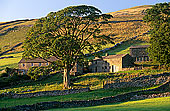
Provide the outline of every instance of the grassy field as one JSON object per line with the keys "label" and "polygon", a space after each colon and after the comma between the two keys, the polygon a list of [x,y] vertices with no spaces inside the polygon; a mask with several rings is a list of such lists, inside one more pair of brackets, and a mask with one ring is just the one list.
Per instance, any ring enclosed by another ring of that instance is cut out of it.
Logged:
{"label": "grassy field", "polygon": [[32,20],[28,21],[15,21],[10,23],[8,22],[2,22],[6,24],[4,24],[0,23],[0,33],[2,33],[8,29],[10,28],[14,28],[16,26],[20,26],[29,25],[33,25],[34,24],[36,20]]}
{"label": "grassy field", "polygon": [[[135,75],[141,76],[150,75],[154,75],[159,74],[167,71],[163,70],[159,70],[145,69],[147,70],[143,70],[125,71],[121,71],[117,73],[89,73],[82,75],[81,75],[77,77],[71,77],[75,79],[72,80],[73,85],[72,83],[71,87],[74,88],[85,88],[89,87],[92,90],[97,90],[103,88],[103,83],[108,82],[112,82],[116,80],[122,80],[126,78],[127,79],[133,78],[137,76]],[[22,94],[25,93],[32,93],[42,91],[43,91],[62,90],[63,85],[62,82],[63,75],[59,73],[40,81],[34,81],[24,82],[13,86],[9,88],[3,89],[0,90],[0,94],[5,93],[9,93],[9,92]]]}
{"label": "grassy field", "polygon": [[139,45],[149,45],[149,43],[138,40],[133,40],[126,42],[121,45],[118,46],[114,49],[109,50],[101,55],[103,56],[107,53],[110,55],[120,54],[124,54],[129,53],[129,50],[132,45],[134,46]]}
{"label": "grassy field", "polygon": [[[15,52],[9,53],[2,56],[1,57],[13,56],[15,58],[11,58],[1,59],[0,62],[0,71],[1,71],[7,67],[12,68],[16,68],[18,67],[18,63],[22,57],[22,51],[17,52],[17,49]],[[121,45],[117,46],[116,48],[108,51],[102,54],[103,57],[106,53],[107,53],[111,55],[120,54],[124,54],[129,53],[129,49],[131,45],[148,45],[149,43],[144,42],[140,40],[133,40],[126,42]],[[113,44],[111,44],[109,45],[102,48],[104,48],[113,46]]]}
{"label": "grassy field", "polygon": [[0,71],[4,70],[6,67],[13,68],[18,68],[18,63],[21,59],[22,57],[22,53],[24,52],[12,52],[14,53],[9,53],[2,56],[0,57],[4,57],[13,56],[13,58],[8,58],[0,59]]}
{"label": "grassy field", "polygon": [[117,11],[108,13],[113,15],[113,18],[110,20],[116,20],[114,21],[121,20],[141,20],[143,17],[144,16],[143,11],[149,8],[151,8],[151,5],[145,5],[141,6],[138,6],[130,8]]}
{"label": "grassy field", "polygon": [[[3,50],[1,51],[5,51],[9,49],[15,45],[19,43],[24,42],[26,34],[30,27],[20,27],[15,30],[12,30],[7,33],[8,34],[2,35],[0,37],[0,48]],[[20,50],[22,50],[21,48]]]}
{"label": "grassy field", "polygon": [[[11,23],[9,22],[3,22],[7,24],[0,24],[0,45],[1,51],[5,51],[9,49],[18,43],[23,42],[25,39],[26,34],[30,27],[30,26],[34,24],[36,20],[32,20],[28,21],[15,21]],[[21,48],[20,49],[21,51]]]}
{"label": "grassy field", "polygon": [[25,98],[16,99],[2,98],[0,100],[0,107],[7,107],[19,105],[32,104],[34,104],[40,102],[57,101],[65,101],[80,100],[84,100],[99,99],[103,97],[115,96],[116,95],[125,93],[139,90],[144,90],[141,88],[122,88],[118,89],[100,89],[88,92],[79,93],[75,94],[64,95],[58,96],[41,97]]}
{"label": "grassy field", "polygon": [[[28,31],[30,27],[30,25],[32,25],[34,24],[36,20],[32,20],[30,21],[16,21],[11,23],[7,23],[2,25],[0,25],[0,34],[6,32],[8,32],[3,35],[0,35],[0,47],[2,51],[4,51],[10,48],[18,43],[23,42]],[[137,21],[133,21],[135,22],[126,22],[114,23],[110,23],[110,27],[106,26],[102,27],[103,32],[101,33],[111,36],[112,39],[113,37],[114,42],[117,43],[122,41],[129,40],[130,38],[141,34],[144,33],[149,30],[149,27],[143,22]],[[124,10],[119,11],[110,13],[111,15],[112,13],[114,17],[109,21],[117,21],[138,20],[142,20],[143,16],[144,16],[142,12],[144,10],[151,6],[141,6],[139,7],[135,7]],[[107,48],[111,46],[111,44],[107,44],[107,45],[102,48]],[[15,29],[8,31],[7,31],[9,28],[13,28]],[[125,12],[128,15],[124,15]],[[22,50],[22,48],[19,48],[19,50]],[[13,27],[17,26],[17,28],[15,28]]]}
{"label": "grassy field", "polygon": [[162,98],[155,98],[143,100],[135,101],[130,101],[122,103],[112,104],[96,106],[88,107],[73,108],[69,108],[55,109],[47,110],[50,111],[62,111],[60,110],[65,111],[170,111],[170,97],[164,97]]}
{"label": "grassy field", "polygon": [[[72,86],[72,87],[77,88],[85,87],[89,87],[93,90],[89,92],[87,92],[60,96],[48,97],[37,97],[31,98],[13,99],[9,99],[8,97],[0,99],[0,107],[7,107],[11,106],[29,104],[33,104],[38,102],[57,101],[65,101],[78,100],[82,100],[99,99],[103,97],[115,96],[116,95],[133,91],[135,91],[151,89],[158,87],[160,85],[152,86],[154,87],[137,88],[139,87],[134,88],[130,88],[110,89],[102,89],[103,83],[103,81],[129,78],[129,75],[138,74],[142,75],[151,74],[157,74],[161,72],[160,70],[153,70],[149,73],[148,71],[141,70],[139,71],[130,71],[115,73],[116,74],[110,73],[91,73],[79,76],[78,77],[79,79],[73,81],[74,83]],[[0,93],[5,93],[9,92],[18,93],[24,94],[22,93],[30,93],[42,91],[61,90],[62,88],[62,74],[57,74],[41,81],[24,82],[24,83],[19,84],[7,89],[1,90],[0,89]],[[164,72],[163,69],[162,72]]]}

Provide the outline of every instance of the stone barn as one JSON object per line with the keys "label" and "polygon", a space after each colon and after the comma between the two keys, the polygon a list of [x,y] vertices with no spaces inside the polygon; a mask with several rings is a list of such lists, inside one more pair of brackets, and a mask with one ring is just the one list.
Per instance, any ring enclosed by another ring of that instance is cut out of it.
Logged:
{"label": "stone barn", "polygon": [[131,46],[130,49],[130,54],[136,62],[146,61],[150,61],[150,59],[147,52],[146,53],[146,49],[150,46],[148,45],[141,45],[139,46]]}
{"label": "stone barn", "polygon": [[48,62],[45,60],[40,58],[29,59],[27,60],[23,58],[19,61],[18,66],[19,66],[19,70],[22,70],[24,72],[22,73],[27,73],[27,71],[28,71],[30,67],[34,67],[47,66],[51,63],[50,62],[52,62],[57,60],[57,58],[53,57],[49,57],[51,58],[47,59],[49,62]]}
{"label": "stone barn", "polygon": [[[19,68],[20,71],[24,74],[26,74],[30,67],[37,67],[44,66],[48,66],[50,63],[51,62],[57,61],[57,58],[52,56],[52,58],[51,56],[48,60],[47,58],[47,61],[43,59],[39,58],[30,59],[26,60],[24,58],[20,60],[18,64]],[[79,66],[76,62],[76,65],[72,68],[74,69],[71,69],[70,75],[76,75],[84,73],[83,72],[83,68],[80,64]],[[50,62],[47,62],[48,61]]]}
{"label": "stone barn", "polygon": [[133,62],[134,64],[134,62],[132,57],[128,54],[117,54],[119,55],[114,55],[104,56],[101,58],[95,58],[91,63],[89,67],[89,70],[94,73],[95,72],[116,72],[121,71],[128,70],[134,66]]}

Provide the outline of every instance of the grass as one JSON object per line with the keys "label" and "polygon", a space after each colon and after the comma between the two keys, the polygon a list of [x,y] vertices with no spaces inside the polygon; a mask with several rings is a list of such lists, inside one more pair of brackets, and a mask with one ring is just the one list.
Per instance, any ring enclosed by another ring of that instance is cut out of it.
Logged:
{"label": "grass", "polygon": [[0,26],[0,33],[1,33],[9,28],[13,28],[15,26],[28,25],[33,25],[34,24],[36,20],[33,20],[29,21],[17,21],[10,23],[2,22],[7,24],[1,25]]}
{"label": "grass", "polygon": [[[9,49],[18,43],[23,42],[25,39],[26,34],[30,27],[29,25],[33,25],[34,24],[36,20],[32,20],[30,21],[16,21],[11,23],[7,23],[3,25],[0,25],[0,47],[2,51],[5,51]],[[6,31],[10,28],[12,29],[10,31]],[[16,27],[17,26],[19,27]],[[20,49],[21,51],[21,48]]]}
{"label": "grass", "polygon": [[9,53],[2,56],[0,57],[4,57],[13,56],[13,58],[8,58],[0,59],[0,71],[4,70],[6,67],[13,68],[18,68],[18,63],[21,59],[22,57],[22,53],[24,52],[12,52],[14,53]]}
{"label": "grass", "polygon": [[[142,22],[137,21],[135,22],[126,22],[114,23],[110,23],[111,28],[106,26],[102,27],[103,32],[101,33],[104,34],[111,36],[111,38],[113,38],[115,43],[123,41],[128,40],[132,37],[139,35],[146,32],[149,28],[146,24]],[[11,23],[6,24],[4,25],[0,25],[0,33],[1,33],[9,28],[13,28],[15,26],[22,26],[20,27],[19,27],[14,30],[12,30],[5,34],[0,36],[0,48],[4,51],[10,48],[16,44],[24,41],[26,34],[29,29],[30,28],[25,25],[32,25],[34,24],[36,20],[31,20],[33,21],[18,21]],[[133,20],[136,20],[135,16],[132,14],[125,17],[122,15],[119,17],[117,16],[110,20],[111,21],[121,21],[122,19],[126,20],[130,20],[126,18],[129,18]],[[107,48],[111,46],[112,46],[112,44],[108,44],[105,46],[103,46],[103,48]],[[140,15],[140,20],[142,19],[143,15]],[[143,8],[147,8],[147,6],[143,6]],[[136,11],[138,12],[142,11],[140,10]],[[128,9],[126,10],[130,10],[132,9]],[[22,50],[21,47],[20,50]],[[133,13],[132,11],[131,13]]]}
{"label": "grass", "polygon": [[3,35],[0,36],[0,42],[1,40],[0,44],[0,48],[3,50],[1,51],[5,51],[9,49],[15,45],[19,43],[24,41],[25,39],[26,34],[30,27],[20,27],[15,30],[9,31],[7,34]]}
{"label": "grass", "polygon": [[32,93],[42,91],[48,91],[57,90],[61,90],[62,88],[62,74],[58,73],[60,74],[54,74],[56,75],[43,79],[45,80],[39,81],[34,81],[24,82],[11,87],[3,90],[0,90],[0,94],[2,93],[6,93],[10,92],[22,94],[25,93]]}
{"label": "grass", "polygon": [[[103,88],[103,85],[106,81],[111,83],[116,80],[121,80],[121,81],[125,79],[135,78],[137,74],[139,76],[154,75],[159,74],[165,72],[165,70],[156,70],[146,69],[144,70],[138,70],[122,71],[115,73],[88,73],[77,77],[73,77],[71,78],[76,78],[72,80],[73,84],[70,86],[73,88],[85,88],[89,87],[92,90],[97,90]],[[59,73],[45,79],[41,81],[34,81],[24,82],[16,85],[9,88],[3,89],[0,90],[0,94],[3,93],[8,93],[10,92],[22,94],[25,93],[32,93],[42,91],[63,90],[62,89],[63,86],[62,81],[62,74],[59,74]]]}
{"label": "grass", "polygon": [[114,49],[110,50],[105,53],[107,53],[111,55],[120,54],[124,54],[129,53],[129,50],[132,45],[135,45],[133,46],[138,45],[148,45],[148,43],[142,41],[136,40],[132,40],[127,42],[126,42],[121,45],[118,46]]}
{"label": "grass", "polygon": [[[158,74],[161,72],[165,72],[162,70],[150,70],[146,69],[148,70],[128,71],[121,72],[115,73],[90,73],[83,75],[78,76],[76,80],[73,81],[74,85],[73,83],[72,87],[77,88],[85,87],[89,87],[93,90],[92,91],[83,93],[66,95],[50,97],[40,97],[16,99],[2,98],[0,100],[0,107],[7,107],[11,106],[29,104],[33,104],[38,102],[57,101],[61,101],[80,100],[99,99],[99,98],[113,96],[124,93],[128,92],[141,90],[152,89],[160,86],[158,85],[152,87],[138,88],[130,88],[110,89],[102,89],[104,80],[105,81],[112,81],[118,79],[122,79],[129,78],[129,76],[132,75],[138,74],[141,75],[145,75]],[[30,93],[42,91],[61,90],[62,88],[62,74],[55,74],[55,75],[45,79],[41,81],[24,82],[20,84],[18,84],[10,88],[4,89],[5,90],[0,90],[0,93],[6,92],[4,93],[10,92],[22,94],[23,93]],[[132,77],[130,77],[130,78],[134,78]]]}
{"label": "grass", "polygon": [[4,98],[0,99],[1,100],[0,103],[0,107],[7,107],[19,105],[32,104],[40,102],[57,101],[63,101],[80,100],[84,100],[99,99],[103,97],[115,96],[116,95],[124,93],[138,90],[142,90],[142,88],[123,88],[119,89],[100,89],[88,92],[79,93],[75,94],[63,95],[59,96],[47,97],[42,97],[26,98],[14,99]]}
{"label": "grass", "polygon": [[163,97],[161,98],[155,98],[143,100],[135,101],[130,101],[121,103],[113,104],[104,105],[88,107],[72,108],[66,108],[52,109],[47,111],[62,111],[60,110],[65,111],[169,111],[170,109],[170,97]]}
{"label": "grass", "polygon": [[141,6],[138,6],[130,8],[117,11],[108,13],[113,15],[113,18],[110,20],[116,20],[114,21],[123,20],[142,20],[142,19],[144,15],[142,12],[142,11],[146,9],[151,8],[151,5],[145,5]]}

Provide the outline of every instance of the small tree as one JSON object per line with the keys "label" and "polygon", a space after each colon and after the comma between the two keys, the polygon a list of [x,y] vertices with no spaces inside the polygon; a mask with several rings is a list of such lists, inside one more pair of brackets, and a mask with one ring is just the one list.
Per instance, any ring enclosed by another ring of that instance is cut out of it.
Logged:
{"label": "small tree", "polygon": [[55,61],[55,65],[64,69],[64,74],[63,78],[64,88],[69,88],[70,82],[70,71],[76,63],[80,63],[84,60],[85,56],[84,57],[84,52],[86,52],[90,53],[98,50],[101,48],[101,44],[106,44],[107,42],[111,42],[111,40],[109,36],[102,35],[101,32],[101,26],[106,23],[109,18],[113,16],[109,15],[103,14],[102,15],[100,10],[92,6],[80,5],[82,6],[71,6],[57,12],[53,12],[49,13],[46,17],[39,19],[31,29],[25,41],[24,46],[25,51],[24,52],[23,56],[26,58],[32,58],[39,57],[45,59],[46,61],[49,56],[54,56],[59,60]]}
{"label": "small tree", "polygon": [[149,55],[152,60],[161,64],[164,64],[166,67],[170,65],[170,4],[166,3],[161,3],[154,5],[151,9],[147,9],[146,12],[146,16],[145,14],[144,21],[146,22],[150,25],[151,29],[150,34],[151,34],[150,43],[151,44],[149,48],[148,49]]}

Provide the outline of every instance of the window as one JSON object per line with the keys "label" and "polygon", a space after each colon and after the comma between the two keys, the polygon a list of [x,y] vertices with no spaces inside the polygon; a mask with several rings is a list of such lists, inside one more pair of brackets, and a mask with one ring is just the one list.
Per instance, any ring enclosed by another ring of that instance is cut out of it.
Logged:
{"label": "window", "polygon": [[39,63],[39,66],[41,66],[41,63]]}
{"label": "window", "polygon": [[95,67],[95,72],[98,72],[97,67]]}
{"label": "window", "polygon": [[25,65],[23,62],[22,66],[24,67]]}
{"label": "window", "polygon": [[34,66],[33,62],[32,64],[31,62],[31,66]]}
{"label": "window", "polygon": [[49,65],[47,61],[46,66],[48,66]]}

